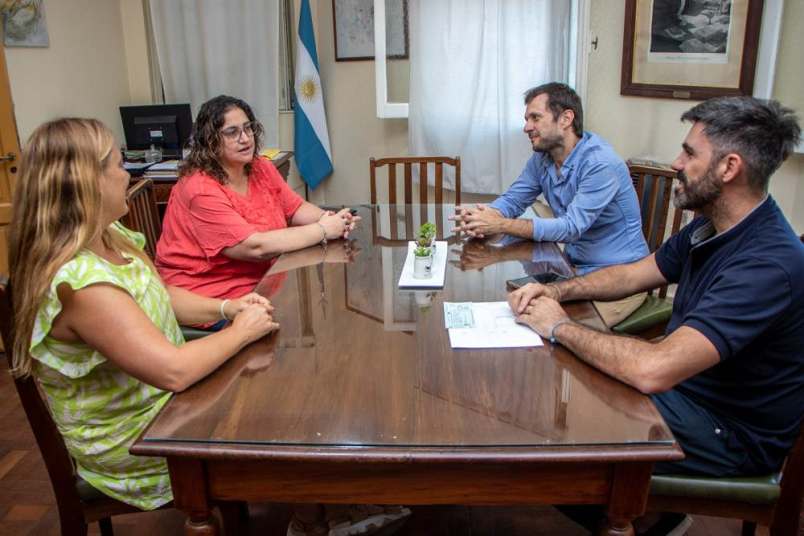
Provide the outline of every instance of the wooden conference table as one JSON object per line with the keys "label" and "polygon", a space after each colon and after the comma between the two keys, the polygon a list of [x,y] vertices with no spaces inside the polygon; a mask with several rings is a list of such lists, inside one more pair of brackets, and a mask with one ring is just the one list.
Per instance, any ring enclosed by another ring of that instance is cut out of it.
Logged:
{"label": "wooden conference table", "polygon": [[[441,236],[454,207],[359,207],[364,221],[348,243],[336,241],[281,257],[256,289],[273,301],[281,330],[248,347],[203,381],[173,397],[132,448],[132,454],[167,457],[176,507],[187,513],[186,534],[217,534],[210,511],[216,501],[489,505],[606,503],[609,523],[603,534],[632,534],[631,520],[644,512],[653,462],[682,458],[679,447],[649,398],[582,363],[563,347],[550,345],[523,349],[452,350],[444,326],[443,301],[504,301],[506,280],[550,268],[566,273],[571,270],[555,244],[524,242],[495,246],[452,238],[444,290],[400,290],[397,283],[407,250],[405,242],[391,237],[417,227],[424,219],[437,222]],[[573,318],[600,328],[604,327],[591,303],[574,303],[566,307]]]}

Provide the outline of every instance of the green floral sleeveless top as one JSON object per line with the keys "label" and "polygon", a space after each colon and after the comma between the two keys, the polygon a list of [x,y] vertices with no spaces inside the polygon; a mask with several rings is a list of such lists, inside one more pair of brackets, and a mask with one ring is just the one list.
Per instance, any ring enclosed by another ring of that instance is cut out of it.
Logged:
{"label": "green floral sleeveless top", "polygon": [[[92,348],[82,343],[66,343],[49,336],[53,321],[62,309],[56,290],[60,284],[66,283],[76,290],[98,283],[112,284],[126,291],[173,344],[181,345],[184,341],[166,290],[158,276],[139,258],[129,258],[130,262],[123,266],[115,265],[85,249],[57,271],[35,320],[30,349],[34,362],[34,374],[46,396],[53,417],[76,464],[78,474],[94,487],[109,496],[145,510],[155,509],[173,499],[166,463],[162,458],[131,456],[128,451],[131,445],[170,397],[171,393],[149,385],[129,375]],[[111,227],[142,249],[145,243],[144,236],[115,223]]]}

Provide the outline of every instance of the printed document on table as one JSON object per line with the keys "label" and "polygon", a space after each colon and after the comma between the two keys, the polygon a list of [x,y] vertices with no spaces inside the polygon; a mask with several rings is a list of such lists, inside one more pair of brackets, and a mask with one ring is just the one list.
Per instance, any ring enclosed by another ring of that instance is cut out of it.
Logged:
{"label": "printed document on table", "polygon": [[528,327],[516,323],[514,315],[507,302],[482,302],[470,303],[471,307],[473,323],[472,327],[453,328],[448,330],[452,348],[505,348],[542,346],[543,342],[539,335]]}

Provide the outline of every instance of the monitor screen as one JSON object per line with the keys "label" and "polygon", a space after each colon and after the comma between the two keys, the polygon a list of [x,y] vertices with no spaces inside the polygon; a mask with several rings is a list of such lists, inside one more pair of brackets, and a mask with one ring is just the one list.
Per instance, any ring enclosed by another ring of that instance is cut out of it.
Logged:
{"label": "monitor screen", "polygon": [[159,105],[121,106],[120,110],[124,131],[126,147],[129,150],[141,150],[146,149],[153,145],[162,149],[164,155],[170,157],[179,157],[189,138],[192,127],[192,118],[190,104],[161,104]]}

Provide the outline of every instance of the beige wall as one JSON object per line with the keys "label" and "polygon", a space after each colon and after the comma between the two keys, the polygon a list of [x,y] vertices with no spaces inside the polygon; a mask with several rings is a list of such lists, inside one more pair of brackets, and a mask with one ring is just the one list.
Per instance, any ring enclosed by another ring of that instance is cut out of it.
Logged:
{"label": "beige wall", "polygon": [[[118,108],[120,104],[150,102],[150,85],[141,0],[45,0],[51,46],[45,49],[6,48],[6,53],[20,136],[24,141],[35,126],[48,119],[69,114],[97,117],[109,124],[122,139]],[[368,159],[372,156],[406,155],[408,148],[406,119],[376,119],[374,91],[374,61],[335,62],[331,1],[311,2],[333,152],[334,174],[311,195],[314,202],[336,204],[368,201]],[[622,40],[623,2],[591,2],[591,33],[599,39],[598,49],[589,55],[589,84],[586,127],[606,137],[624,157],[645,156],[667,162],[672,160],[687,129],[677,118],[694,102],[619,96],[619,80]],[[776,96],[799,107],[804,90],[804,74],[796,40],[804,21],[804,2],[787,2],[778,62]],[[791,157],[773,177],[770,189],[798,233],[804,233],[804,154]],[[293,117],[289,112],[280,114],[280,147],[293,149]],[[300,185],[296,169],[292,171],[291,184]]]}
{"label": "beige wall", "polygon": [[[689,127],[679,121],[679,116],[696,102],[690,101],[636,97],[624,97],[619,94],[624,12],[624,2],[592,2],[591,7],[591,34],[598,37],[599,46],[589,57],[588,88],[585,128],[596,132],[608,140],[623,157],[644,156],[663,162],[672,162]],[[787,2],[780,53],[777,65],[781,75],[776,79],[781,90],[783,85],[785,90],[776,92],[777,96],[785,92],[800,94],[804,91],[804,73],[795,41],[801,35],[799,30],[804,22],[804,2]],[[771,179],[770,191],[798,233],[804,232],[804,188],[801,184],[804,179],[804,155],[797,154],[790,157]],[[804,116],[804,110],[799,109],[799,114]],[[795,90],[789,88],[798,85]]]}
{"label": "beige wall", "polygon": [[314,192],[313,200],[330,204],[365,202],[369,201],[368,162],[370,157],[406,155],[408,150],[407,119],[377,119],[376,114],[374,72],[374,61],[335,62],[332,14],[332,2],[318,2],[316,17],[318,54],[325,99],[335,173]]}
{"label": "beige wall", "polygon": [[95,117],[109,125],[118,137],[122,140],[122,127],[117,106],[130,102],[130,89],[125,57],[120,6],[117,1],[101,0],[44,0],[50,44],[49,48],[6,48],[5,51],[19,134],[23,144],[35,127],[45,121],[67,115]]}
{"label": "beige wall", "polygon": [[122,32],[129,90],[129,99],[131,104],[152,104],[152,97],[148,51],[143,6],[143,0],[119,0],[121,20],[126,22],[122,26]]}

